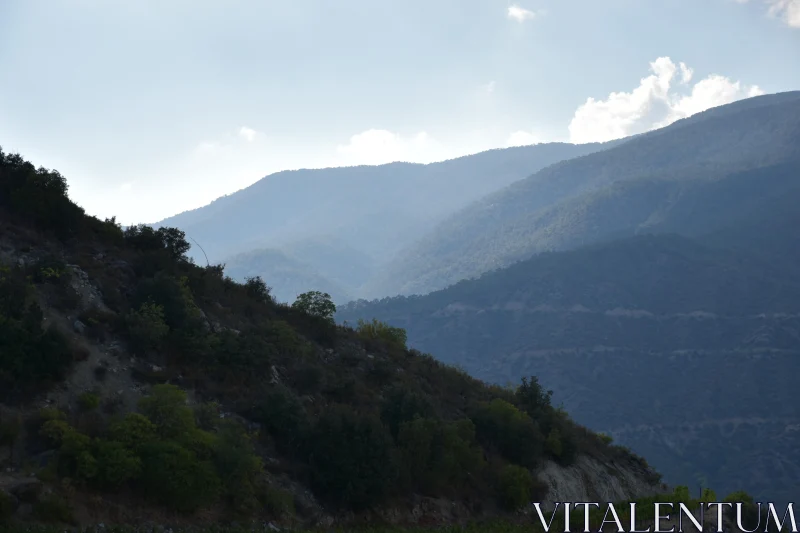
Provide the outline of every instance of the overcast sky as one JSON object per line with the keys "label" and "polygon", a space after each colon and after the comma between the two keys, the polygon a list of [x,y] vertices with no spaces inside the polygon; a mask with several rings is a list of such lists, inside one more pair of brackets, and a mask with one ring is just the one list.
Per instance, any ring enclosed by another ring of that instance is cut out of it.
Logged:
{"label": "overcast sky", "polygon": [[707,108],[752,95],[800,89],[800,0],[518,0],[245,0],[0,0],[0,144],[5,152],[19,152],[38,165],[57,169],[69,179],[71,198],[99,217],[115,215],[124,223],[153,222],[243,188],[270,173],[286,169],[382,163],[396,160],[430,162],[497,147],[548,141],[584,142],[606,140],[658,127]]}

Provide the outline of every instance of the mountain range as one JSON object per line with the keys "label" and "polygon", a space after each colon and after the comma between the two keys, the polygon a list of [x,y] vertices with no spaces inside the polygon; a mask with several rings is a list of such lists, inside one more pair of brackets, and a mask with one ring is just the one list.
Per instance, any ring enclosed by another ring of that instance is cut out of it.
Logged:
{"label": "mountain range", "polygon": [[577,420],[648,456],[669,481],[691,478],[722,488],[742,487],[756,495],[790,501],[796,498],[796,480],[800,473],[800,403],[796,402],[800,324],[800,91],[759,97],[716,108],[600,152],[554,164],[463,209],[432,230],[424,240],[398,255],[387,278],[403,296],[355,302],[339,308],[338,319],[350,322],[375,318],[407,330],[410,344],[487,381],[501,384],[529,374],[538,375]]}
{"label": "mountain range", "polygon": [[[273,283],[276,294],[294,296],[292,287],[300,285],[310,288],[338,287],[339,302],[362,296],[361,287],[390,264],[398,251],[419,239],[444,218],[484,196],[551,164],[613,146],[622,141],[578,145],[554,143],[494,150],[437,163],[426,164],[394,163],[385,165],[289,171],[273,174],[240,191],[216,200],[209,205],[173,216],[153,225],[180,227],[195,244],[188,254],[198,262],[233,263],[242,266],[239,254],[268,249],[284,253],[297,262],[294,271],[282,270],[281,284]],[[249,271],[259,268],[257,263],[243,268]],[[265,279],[269,279],[270,270],[263,270]]]}

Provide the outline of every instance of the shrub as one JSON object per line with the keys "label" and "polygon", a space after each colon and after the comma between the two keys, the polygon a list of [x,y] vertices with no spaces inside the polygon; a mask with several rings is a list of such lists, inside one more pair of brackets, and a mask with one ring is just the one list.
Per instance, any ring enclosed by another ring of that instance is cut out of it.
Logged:
{"label": "shrub", "polygon": [[141,352],[156,349],[167,335],[169,332],[169,328],[165,321],[165,318],[163,306],[157,305],[151,301],[141,304],[137,310],[129,312],[125,319],[129,338],[135,350]]}
{"label": "shrub", "polygon": [[475,442],[475,428],[471,421],[465,420],[447,424],[439,420],[418,418],[400,425],[397,442],[403,467],[402,472],[406,483],[421,491],[434,495],[448,487],[465,485],[470,476],[483,466],[482,452]]}
{"label": "shrub", "polygon": [[77,524],[72,507],[66,500],[59,496],[55,495],[50,495],[44,497],[34,505],[33,514],[38,520],[51,523],[60,523],[72,525]]}
{"label": "shrub", "polygon": [[499,496],[501,505],[508,510],[515,511],[520,509],[525,506],[530,504],[534,482],[529,470],[516,465],[508,465],[500,471],[498,483]]}
{"label": "shrub", "polygon": [[179,438],[188,434],[195,428],[194,412],[187,404],[187,397],[185,392],[176,386],[167,384],[153,386],[150,396],[143,397],[139,402],[139,410],[154,424],[159,435],[164,438]]}
{"label": "shrub", "polygon": [[275,386],[266,391],[261,402],[252,415],[254,420],[262,424],[263,429],[274,438],[279,449],[287,453],[294,453],[298,451],[297,446],[300,442],[309,425],[308,416],[300,399],[290,390],[282,386]]}
{"label": "shrub", "polygon": [[699,501],[705,503],[709,503],[718,501],[715,493],[712,489],[708,488],[703,488],[701,494]]}
{"label": "shrub", "polygon": [[555,428],[550,431],[545,442],[545,447],[546,451],[552,455],[557,458],[561,456],[563,450],[560,432]]}
{"label": "shrub", "polygon": [[309,462],[313,485],[321,497],[334,504],[360,510],[381,502],[390,490],[396,477],[392,453],[391,437],[379,421],[371,416],[360,416],[351,411],[340,408],[332,408],[324,413],[311,432],[308,440]]}
{"label": "shrub", "polygon": [[504,457],[510,461],[532,469],[543,454],[544,439],[538,427],[527,413],[522,412],[510,403],[498,398],[488,403],[481,404],[472,417],[477,429],[479,439],[483,442],[497,448]]}
{"label": "shrub", "polygon": [[142,465],[140,458],[122,443],[117,441],[97,440],[94,445],[95,454],[97,463],[97,482],[102,488],[111,489],[116,489],[128,481],[136,479],[141,475]]}
{"label": "shrub", "polygon": [[374,318],[370,323],[360,319],[358,322],[357,331],[362,338],[374,340],[380,340],[388,345],[406,349],[407,335],[406,331],[401,328],[391,326]]}
{"label": "shrub", "polygon": [[112,439],[121,443],[128,449],[133,450],[139,450],[145,445],[156,439],[157,435],[157,427],[147,418],[141,414],[135,413],[130,413],[122,420],[111,425],[109,433]]}
{"label": "shrub", "polygon": [[262,463],[260,458],[256,456],[250,437],[238,423],[226,422],[221,425],[218,435],[214,452],[214,462],[219,473],[228,503],[240,511],[247,511],[257,508],[258,504],[256,491],[257,477],[262,471]]}
{"label": "shrub", "polygon": [[83,392],[78,398],[78,404],[81,409],[85,411],[95,410],[100,404],[100,397],[96,393],[88,392]]}
{"label": "shrub", "polygon": [[220,416],[220,406],[215,402],[206,402],[196,406],[194,409],[195,421],[196,425],[201,429],[205,431],[211,431],[216,429],[219,424]]}
{"label": "shrub", "polygon": [[266,485],[258,494],[258,499],[261,504],[270,515],[278,518],[286,516],[293,516],[295,512],[294,497],[292,493],[278,488],[274,488]]}
{"label": "shrub", "polygon": [[393,436],[397,438],[401,423],[412,421],[415,417],[429,417],[433,412],[433,408],[431,404],[425,397],[418,393],[401,388],[393,388],[386,395],[381,410],[381,419],[389,428]]}
{"label": "shrub", "polygon": [[178,511],[191,512],[200,507],[211,504],[218,499],[220,492],[220,481],[211,462],[198,460],[195,454],[175,442],[165,441],[154,441],[143,446],[141,483],[145,494],[157,503],[165,504]]}

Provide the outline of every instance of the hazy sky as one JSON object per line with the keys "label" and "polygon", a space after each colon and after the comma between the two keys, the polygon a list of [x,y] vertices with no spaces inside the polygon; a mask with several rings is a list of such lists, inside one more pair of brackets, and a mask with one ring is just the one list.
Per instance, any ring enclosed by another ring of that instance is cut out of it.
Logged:
{"label": "hazy sky", "polygon": [[579,142],[605,140],[647,130],[707,108],[750,95],[800,89],[800,0],[518,0],[241,0],[0,0],[0,144],[6,152],[19,152],[38,165],[57,169],[69,179],[71,196],[90,213],[102,217],[116,215],[123,223],[153,222],[244,187],[270,173],[283,169],[382,163],[397,160],[431,162],[495,147],[555,140]]}

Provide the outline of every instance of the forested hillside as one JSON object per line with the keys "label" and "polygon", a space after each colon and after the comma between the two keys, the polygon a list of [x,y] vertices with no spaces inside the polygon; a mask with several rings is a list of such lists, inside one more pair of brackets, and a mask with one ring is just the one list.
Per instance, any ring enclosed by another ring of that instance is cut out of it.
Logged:
{"label": "forested hillside", "polygon": [[334,304],[320,293],[307,292],[292,306],[275,303],[260,277],[236,284],[220,266],[199,267],[186,259],[189,244],[180,229],[133,226],[123,231],[115,221],[91,218],[67,198],[67,182],[62,176],[0,151],[0,475],[0,528],[8,522],[71,524],[212,524],[271,520],[286,526],[318,526],[363,522],[450,524],[481,518],[517,518],[516,510],[548,497],[556,483],[560,494],[574,499],[627,500],[663,491],[658,475],[643,459],[572,422],[534,377],[511,389],[490,386],[406,346],[405,332],[379,322],[364,323],[353,329],[333,323]]}
{"label": "forested hillside", "polygon": [[[684,478],[726,489],[740,486],[762,498],[792,501],[800,468],[800,405],[795,400],[800,360],[800,281],[797,270],[770,258],[706,246],[676,235],[645,235],[567,252],[542,253],[531,259],[427,295],[355,302],[338,311],[339,320],[377,319],[408,330],[410,345],[435,354],[448,364],[459,364],[475,377],[502,384],[533,373],[554,390],[554,401],[564,406],[579,422],[612,435],[653,461],[671,483]],[[790,226],[783,227],[783,234],[797,240]]]}
{"label": "forested hillside", "polygon": [[[572,249],[577,246],[643,233],[676,232],[697,237],[729,223],[733,215],[745,216],[747,212],[765,213],[764,204],[798,193],[796,175],[800,153],[800,92],[756,97],[703,112],[662,129],[635,137],[616,147],[552,165],[461,210],[431,230],[424,238],[399,252],[395,260],[363,291],[373,296],[388,294],[423,294],[530,257],[540,251]],[[789,230],[786,226],[774,229],[784,236]],[[791,209],[791,201],[785,200],[785,209]]]}

